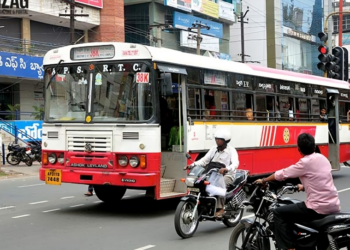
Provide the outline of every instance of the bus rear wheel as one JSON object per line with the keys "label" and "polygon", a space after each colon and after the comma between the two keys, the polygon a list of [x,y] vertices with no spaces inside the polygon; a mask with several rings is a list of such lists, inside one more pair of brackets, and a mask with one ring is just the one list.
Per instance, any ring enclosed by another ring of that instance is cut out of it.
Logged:
{"label": "bus rear wheel", "polygon": [[127,188],[118,186],[102,185],[94,185],[94,190],[97,197],[102,201],[106,203],[112,204],[116,204],[117,203],[121,200],[124,195],[126,191],[126,189]]}

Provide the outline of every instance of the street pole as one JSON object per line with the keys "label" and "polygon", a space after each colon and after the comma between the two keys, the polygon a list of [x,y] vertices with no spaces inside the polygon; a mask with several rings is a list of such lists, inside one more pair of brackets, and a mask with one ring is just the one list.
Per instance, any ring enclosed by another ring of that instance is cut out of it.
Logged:
{"label": "street pole", "polygon": [[241,1],[241,6],[240,21],[238,22],[241,22],[241,59],[242,63],[245,63],[245,49],[244,42],[245,44],[244,37],[244,23],[248,23],[249,22],[244,22],[244,19],[246,15],[249,11],[249,6],[247,6],[247,9],[245,13],[243,15],[243,1]]}
{"label": "street pole", "polygon": [[342,41],[343,25],[343,13],[342,15],[343,9],[343,0],[339,0],[339,13],[340,11],[339,18],[339,27],[338,25],[339,29],[338,32],[339,44],[338,46],[342,47]]}
{"label": "street pole", "polygon": [[197,39],[196,37],[197,43],[197,55],[200,55],[200,51],[201,37],[201,30],[199,27],[197,30]]}
{"label": "street pole", "polygon": [[161,48],[162,46],[161,32],[162,30],[161,26],[157,26],[157,47]]}

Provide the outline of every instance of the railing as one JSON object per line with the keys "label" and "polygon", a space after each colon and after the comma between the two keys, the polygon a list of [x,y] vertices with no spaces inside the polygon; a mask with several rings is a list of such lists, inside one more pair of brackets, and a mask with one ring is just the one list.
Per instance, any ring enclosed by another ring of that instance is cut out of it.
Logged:
{"label": "railing", "polygon": [[48,43],[31,40],[15,38],[6,36],[1,36],[0,34],[0,49],[1,51],[17,53],[27,55],[43,56],[46,52],[52,49],[67,45],[69,44],[58,44]]}

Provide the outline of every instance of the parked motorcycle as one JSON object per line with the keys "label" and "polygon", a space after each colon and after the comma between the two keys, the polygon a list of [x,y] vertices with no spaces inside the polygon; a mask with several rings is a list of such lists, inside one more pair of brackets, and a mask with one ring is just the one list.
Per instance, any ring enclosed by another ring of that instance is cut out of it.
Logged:
{"label": "parked motorcycle", "polygon": [[29,149],[27,149],[26,153],[32,160],[33,161],[39,161],[37,162],[41,163],[41,145],[39,144],[28,144]]}
{"label": "parked motorcycle", "polygon": [[[194,166],[188,174],[187,178],[184,180],[188,188],[189,192],[187,196],[182,197],[176,209],[174,221],[176,231],[179,236],[183,238],[187,238],[192,237],[196,230],[200,221],[221,221],[228,227],[235,227],[239,222],[243,214],[243,210],[241,207],[241,203],[245,198],[245,193],[242,189],[247,180],[249,171],[241,170],[237,170],[234,183],[227,188],[225,204],[224,209],[225,211],[222,218],[217,218],[215,217],[217,202],[216,197],[210,196],[206,190],[207,185],[210,184],[208,180],[212,172],[218,172],[218,169],[214,168],[204,174],[205,170],[206,169],[200,166]],[[189,155],[186,157],[190,159]]]}
{"label": "parked motorcycle", "polygon": [[8,146],[8,150],[9,152],[6,157],[6,161],[11,165],[18,165],[21,161],[25,163],[28,166],[32,166],[32,160],[26,153],[26,147],[21,147],[17,144],[11,143]]}
{"label": "parked motorcycle", "polygon": [[[229,250],[243,250],[248,249],[270,250],[270,238],[275,245],[274,228],[274,223],[272,210],[277,207],[302,202],[298,200],[289,198],[281,198],[286,193],[294,193],[299,188],[290,184],[269,183],[267,187],[260,185],[246,184],[244,190],[251,196],[248,200],[242,202],[243,206],[252,207],[251,211],[255,213],[255,219],[243,219],[234,229],[231,235],[229,243]],[[346,247],[350,248],[350,212],[342,212],[328,215],[322,219],[309,222],[299,222],[294,224],[292,232],[295,238],[296,249],[312,249],[323,250],[325,249],[334,250]]]}

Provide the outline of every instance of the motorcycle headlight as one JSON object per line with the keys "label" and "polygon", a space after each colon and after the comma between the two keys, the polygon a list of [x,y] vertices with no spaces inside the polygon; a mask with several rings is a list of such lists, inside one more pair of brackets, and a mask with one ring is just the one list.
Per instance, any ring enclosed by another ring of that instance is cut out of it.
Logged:
{"label": "motorcycle headlight", "polygon": [[136,156],[132,156],[129,161],[129,164],[132,165],[130,166],[134,168],[138,166],[140,162],[139,158]]}
{"label": "motorcycle headlight", "polygon": [[119,165],[123,167],[127,166],[128,162],[128,158],[125,156],[119,156],[118,161]]}
{"label": "motorcycle headlight", "polygon": [[64,155],[62,152],[58,157],[58,159],[57,159],[60,164],[63,165],[64,163]]}
{"label": "motorcycle headlight", "polygon": [[57,157],[55,153],[50,153],[48,157],[48,161],[52,164],[55,164],[57,161]]}
{"label": "motorcycle headlight", "polygon": [[186,185],[189,187],[193,187],[196,179],[198,178],[188,177],[187,177],[185,181]]}

